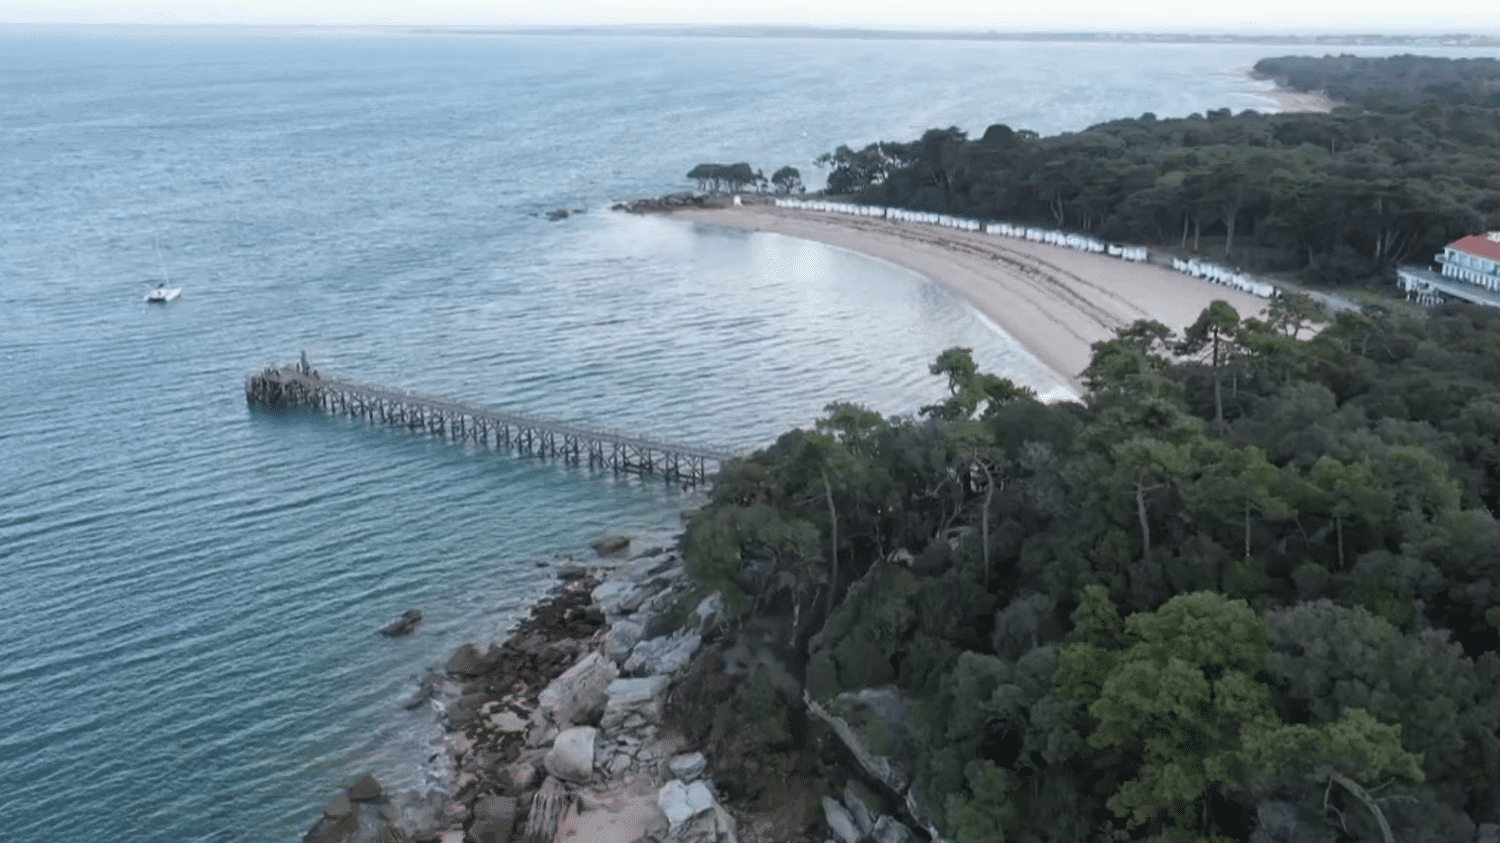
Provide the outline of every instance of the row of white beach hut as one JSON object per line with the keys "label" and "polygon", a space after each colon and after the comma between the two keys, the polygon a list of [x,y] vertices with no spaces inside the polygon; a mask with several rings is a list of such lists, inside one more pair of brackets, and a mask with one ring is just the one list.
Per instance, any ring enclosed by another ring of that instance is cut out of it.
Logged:
{"label": "row of white beach hut", "polygon": [[[871,205],[787,198],[776,198],[776,207],[888,219],[892,221],[933,225],[953,229],[986,233],[1070,248],[1081,251],[1100,253],[1132,262],[1146,262],[1151,258],[1146,247],[1107,243],[1083,234],[1003,222],[988,222],[950,215]],[[1268,299],[1276,294],[1275,286],[1247,274],[1231,270],[1211,262],[1173,258],[1171,266],[1174,270]]]}
{"label": "row of white beach hut", "polygon": [[1261,297],[1266,298],[1274,297],[1277,291],[1274,286],[1251,275],[1233,270],[1211,262],[1188,259],[1173,258],[1172,268],[1177,271]]}

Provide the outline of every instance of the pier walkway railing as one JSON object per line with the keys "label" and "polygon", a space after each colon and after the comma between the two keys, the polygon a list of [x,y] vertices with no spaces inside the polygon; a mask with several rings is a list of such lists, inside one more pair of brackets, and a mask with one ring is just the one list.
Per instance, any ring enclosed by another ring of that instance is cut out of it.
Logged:
{"label": "pier walkway railing", "polygon": [[685,445],[613,431],[576,425],[514,412],[491,409],[395,389],[323,377],[305,363],[288,368],[271,366],[246,378],[246,401],[252,406],[272,408],[307,408],[425,432],[486,447],[503,448],[523,454],[557,458],[570,462],[643,475],[659,475],[668,480],[686,483],[704,483],[719,464],[743,455],[730,449]]}

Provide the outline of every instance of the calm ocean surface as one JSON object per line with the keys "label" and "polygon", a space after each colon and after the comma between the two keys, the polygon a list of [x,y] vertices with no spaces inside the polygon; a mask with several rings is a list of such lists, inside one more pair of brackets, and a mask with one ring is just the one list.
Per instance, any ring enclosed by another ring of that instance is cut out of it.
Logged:
{"label": "calm ocean surface", "polygon": [[[351,422],[249,413],[241,389],[247,372],[305,351],[323,372],[518,410],[708,444],[763,445],[836,399],[859,400],[885,413],[910,412],[943,391],[925,367],[946,346],[971,345],[984,366],[1061,395],[1032,361],[931,283],[893,267],[809,243],[609,213],[610,201],[689,188],[682,175],[697,162],[747,160],[767,173],[789,163],[820,184],[810,160],[840,144],[911,138],[927,127],[955,124],[977,135],[993,121],[1050,133],[1149,110],[1168,117],[1214,108],[1270,108],[1235,71],[1281,47],[555,37],[381,32],[0,28],[0,618],[0,834],[8,841],[294,841],[332,791],[368,769],[396,788],[428,788],[439,733],[433,713],[398,707],[421,673],[463,640],[501,637],[569,555],[587,556],[589,539],[618,530],[666,544],[693,498],[661,484],[505,457]],[[410,606],[427,615],[417,635],[388,641],[374,630]],[[146,306],[141,296],[164,275],[185,293],[171,306]],[[587,211],[554,224],[542,216],[556,207]]]}

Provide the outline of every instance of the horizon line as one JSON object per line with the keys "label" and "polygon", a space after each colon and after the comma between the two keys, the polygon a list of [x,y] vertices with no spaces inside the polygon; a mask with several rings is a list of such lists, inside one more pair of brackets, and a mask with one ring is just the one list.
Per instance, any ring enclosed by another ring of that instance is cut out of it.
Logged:
{"label": "horizon line", "polygon": [[1434,29],[1385,30],[1203,29],[1004,29],[980,26],[955,28],[903,27],[857,25],[670,23],[571,23],[561,24],[443,23],[317,23],[295,22],[259,23],[206,21],[180,22],[120,21],[112,22],[46,21],[0,21],[0,27],[42,27],[187,29],[191,28],[340,30],[369,29],[425,32],[449,31],[461,34],[485,34],[570,33],[579,34],[644,33],[710,36],[789,37],[811,37],[824,36],[981,40],[985,39],[1108,38],[1154,39],[1184,38],[1279,39],[1484,39],[1500,41],[1500,31],[1457,31]]}

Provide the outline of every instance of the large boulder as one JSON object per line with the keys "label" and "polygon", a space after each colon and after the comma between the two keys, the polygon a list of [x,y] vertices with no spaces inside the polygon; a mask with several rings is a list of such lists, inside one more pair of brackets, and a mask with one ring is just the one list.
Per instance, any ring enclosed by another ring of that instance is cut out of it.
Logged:
{"label": "large boulder", "polygon": [[476,843],[508,843],[513,830],[518,807],[516,798],[490,795],[480,799],[474,806],[474,821],[469,830],[468,839]]}
{"label": "large boulder", "polygon": [[383,794],[382,786],[373,774],[366,773],[354,782],[347,791],[347,795],[350,800],[355,802],[379,800]]}
{"label": "large boulder", "polygon": [[334,796],[324,807],[324,817],[328,819],[337,820],[346,818],[354,815],[355,809],[347,793],[341,793]]}
{"label": "large boulder", "polygon": [[557,735],[552,748],[544,758],[544,766],[551,775],[562,780],[582,784],[587,783],[593,779],[595,746],[598,730],[589,726],[581,726],[564,730]]}
{"label": "large boulder", "polygon": [[410,633],[422,619],[422,613],[416,609],[408,609],[399,617],[381,629],[380,634],[392,637],[402,636]]}
{"label": "large boulder", "polygon": [[353,840],[359,831],[359,818],[355,807],[350,801],[346,793],[339,793],[325,805],[323,815],[310,836],[314,843],[346,843]]}
{"label": "large boulder", "polygon": [[482,653],[474,643],[465,643],[455,650],[446,666],[448,673],[460,676],[477,676],[487,672],[496,664],[500,655],[498,648],[492,647]]}
{"label": "large boulder", "polygon": [[622,553],[628,549],[631,541],[630,536],[618,535],[608,535],[599,538],[592,542],[591,546],[600,556],[604,556]]}
{"label": "large boulder", "polygon": [[636,645],[621,669],[625,674],[635,676],[672,675],[684,670],[701,644],[701,639],[696,632],[683,631],[674,635],[642,641]]}
{"label": "large boulder", "polygon": [[616,665],[598,652],[590,652],[551,683],[539,694],[537,713],[559,726],[577,725],[597,723],[607,701],[606,690],[619,674]]}
{"label": "large boulder", "polygon": [[665,701],[666,692],[670,684],[670,677],[658,675],[642,678],[620,678],[611,682],[606,691],[607,699],[600,726],[606,733],[613,734],[620,730],[628,730],[659,721]]}
{"label": "large boulder", "polygon": [[445,711],[445,718],[450,728],[455,731],[461,731],[478,721],[480,708],[488,701],[488,695],[483,692],[472,692],[461,696],[448,705]]}
{"label": "large boulder", "polygon": [[620,619],[611,625],[603,640],[603,654],[616,664],[622,663],[630,657],[632,651],[643,638],[644,628],[642,624],[632,620]]}

